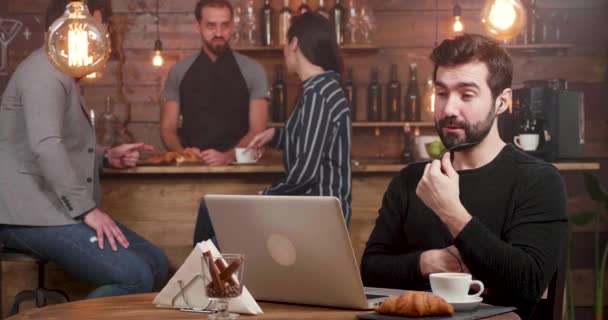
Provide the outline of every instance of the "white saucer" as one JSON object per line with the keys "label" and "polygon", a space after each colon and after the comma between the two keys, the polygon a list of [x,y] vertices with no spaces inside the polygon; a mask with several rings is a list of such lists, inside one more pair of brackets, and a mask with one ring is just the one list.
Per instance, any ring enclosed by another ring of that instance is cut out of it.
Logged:
{"label": "white saucer", "polygon": [[467,298],[466,300],[462,301],[446,301],[449,303],[454,307],[455,311],[469,311],[474,309],[478,307],[482,301],[484,299],[481,297],[476,297],[472,298]]}
{"label": "white saucer", "polygon": [[253,164],[255,164],[259,161],[255,160],[251,160],[253,161],[245,161],[241,162],[233,161],[232,164],[235,165]]}

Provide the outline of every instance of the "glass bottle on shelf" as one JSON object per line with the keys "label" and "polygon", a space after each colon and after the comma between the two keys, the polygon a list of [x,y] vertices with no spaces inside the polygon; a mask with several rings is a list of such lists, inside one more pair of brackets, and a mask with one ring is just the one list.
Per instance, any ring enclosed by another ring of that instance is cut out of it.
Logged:
{"label": "glass bottle on shelf", "polygon": [[239,5],[235,5],[234,8],[233,21],[234,27],[234,31],[233,35],[230,40],[231,47],[232,46],[239,46],[242,38],[242,22],[241,24],[242,16],[242,7]]}
{"label": "glass bottle on shelf", "polygon": [[262,37],[261,42],[262,46],[272,46],[274,43],[272,37],[274,25],[272,19],[273,21],[274,12],[272,7],[270,4],[270,0],[264,0],[264,4],[261,10],[261,31]]}
{"label": "glass bottle on shelf", "polygon": [[420,95],[417,80],[417,66],[415,62],[410,65],[410,77],[407,92],[405,98],[404,111],[401,115],[401,121],[420,121],[421,116]]}
{"label": "glass bottle on shelf", "polygon": [[400,161],[404,164],[411,163],[415,161],[414,151],[415,141],[415,135],[410,125],[406,124],[404,127],[404,133],[403,140],[404,138],[403,148],[400,153]]}
{"label": "glass bottle on shelf", "polygon": [[354,1],[350,0],[349,5],[347,12],[346,23],[345,25],[346,27],[344,31],[345,33],[345,42],[349,44],[357,44],[357,35],[359,31],[359,27],[360,23],[359,22],[360,18],[357,11]]}
{"label": "glass bottle on shelf", "polygon": [[372,9],[367,5],[363,4],[361,7],[360,20],[360,24],[359,28],[362,35],[363,41],[366,43],[374,43],[374,36],[376,32],[376,20]]}
{"label": "glass bottle on shelf", "polygon": [[258,29],[257,20],[256,16],[254,12],[254,5],[253,0],[248,0],[245,9],[244,17],[242,19],[243,32],[246,38],[247,45],[253,46],[257,45],[259,40],[258,33]]}
{"label": "glass bottle on shelf", "polygon": [[344,89],[347,101],[348,101],[351,107],[351,121],[356,121],[357,111],[357,89],[353,77],[353,69],[351,65],[348,69],[346,79],[344,83]]}
{"label": "glass bottle on shelf", "polygon": [[114,113],[112,100],[110,96],[105,96],[105,109],[99,120],[98,131],[99,136],[98,141],[98,145],[105,147],[110,147],[114,145],[117,139],[118,120]]}
{"label": "glass bottle on shelf", "polygon": [[323,16],[329,20],[330,16],[328,9],[325,6],[325,1],[323,0],[319,0],[319,5],[316,11],[319,14]]}
{"label": "glass bottle on shelf", "polygon": [[282,122],[286,120],[287,116],[287,90],[286,85],[284,81],[284,70],[283,65],[277,65],[275,68],[275,81],[272,87],[271,101],[272,111],[272,120],[276,122]]}
{"label": "glass bottle on shelf", "polygon": [[540,16],[540,12],[539,11],[535,0],[530,0],[529,28],[528,39],[530,43],[534,44],[543,43],[543,22]]}
{"label": "glass bottle on shelf", "polygon": [[434,107],[435,91],[435,87],[432,79],[429,77],[426,82],[423,94],[423,99],[421,117],[420,121],[434,121]]}
{"label": "glass bottle on shelf", "polygon": [[311,9],[307,2],[307,0],[302,0],[302,1],[299,7],[298,8],[298,14],[303,14],[307,12],[311,11]]}
{"label": "glass bottle on shelf", "polygon": [[381,86],[378,80],[378,69],[374,66],[371,71],[371,79],[367,89],[367,121],[381,121],[382,117],[382,107]]}
{"label": "glass bottle on shelf", "polygon": [[346,18],[345,11],[341,3],[341,0],[336,0],[334,6],[331,11],[330,16],[330,20],[335,32],[336,40],[336,44],[340,45],[344,44],[344,34],[346,22]]}
{"label": "glass bottle on shelf", "polygon": [[392,64],[390,70],[390,80],[387,86],[386,91],[386,99],[388,114],[384,115],[383,120],[388,121],[400,121],[401,103],[401,84],[398,78],[398,70],[396,64]]}
{"label": "glass bottle on shelf", "polygon": [[284,4],[282,9],[281,9],[279,14],[278,33],[278,44],[282,46],[286,44],[288,40],[287,35],[291,23],[292,13],[289,4],[289,0],[284,0]]}

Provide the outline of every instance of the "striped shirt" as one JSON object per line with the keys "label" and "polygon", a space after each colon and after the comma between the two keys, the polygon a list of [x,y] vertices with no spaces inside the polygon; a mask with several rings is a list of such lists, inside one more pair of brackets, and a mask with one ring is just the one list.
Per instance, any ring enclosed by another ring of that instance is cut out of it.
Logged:
{"label": "striped shirt", "polygon": [[283,150],[283,160],[285,167],[286,174],[279,182],[263,191],[265,195],[305,195],[336,196],[340,201],[347,225],[350,223],[351,211],[351,121],[350,108],[339,82],[339,75],[332,71],[326,71],[304,81],[302,94],[297,103],[284,128],[277,129],[271,143],[272,147]]}

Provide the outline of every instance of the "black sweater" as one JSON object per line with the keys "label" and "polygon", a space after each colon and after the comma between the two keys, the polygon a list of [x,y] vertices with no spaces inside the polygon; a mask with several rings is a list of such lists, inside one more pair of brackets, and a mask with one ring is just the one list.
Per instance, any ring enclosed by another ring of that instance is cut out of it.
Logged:
{"label": "black sweater", "polygon": [[525,319],[529,317],[556,270],[566,235],[567,221],[565,188],[559,172],[551,165],[520,152],[513,145],[507,145],[491,163],[476,169],[459,171],[460,200],[473,218],[454,239],[445,225],[414,193],[422,176],[425,163],[411,164],[392,180],[384,196],[382,206],[364,253],[361,268],[363,281],[366,286],[421,290],[429,290],[428,280],[421,275],[419,260],[423,251],[455,245],[474,278],[481,280],[488,289],[488,294],[484,296],[484,302],[500,305],[517,307],[521,317]]}

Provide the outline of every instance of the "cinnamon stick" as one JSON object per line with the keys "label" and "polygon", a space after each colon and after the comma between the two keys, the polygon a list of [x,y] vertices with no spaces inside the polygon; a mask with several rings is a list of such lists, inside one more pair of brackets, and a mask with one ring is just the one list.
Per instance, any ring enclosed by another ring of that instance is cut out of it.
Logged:
{"label": "cinnamon stick", "polygon": [[224,270],[220,273],[220,279],[222,279],[224,281],[228,280],[229,278],[232,279],[232,274],[238,269],[241,264],[241,261],[239,260],[235,260]]}
{"label": "cinnamon stick", "polygon": [[[220,272],[220,277],[222,280],[226,280],[226,279],[222,278],[222,273],[226,270],[227,266],[225,262],[221,259],[217,259],[215,262],[215,263],[218,268]],[[229,276],[228,279],[229,284],[234,286],[238,284],[236,280],[231,276]]]}
{"label": "cinnamon stick", "polygon": [[213,261],[212,254],[208,251],[203,253],[208,265],[209,265],[209,269],[211,276],[213,280],[212,281],[209,285],[219,290],[223,291],[227,290],[226,289],[222,280],[220,276],[220,272],[217,267]]}

